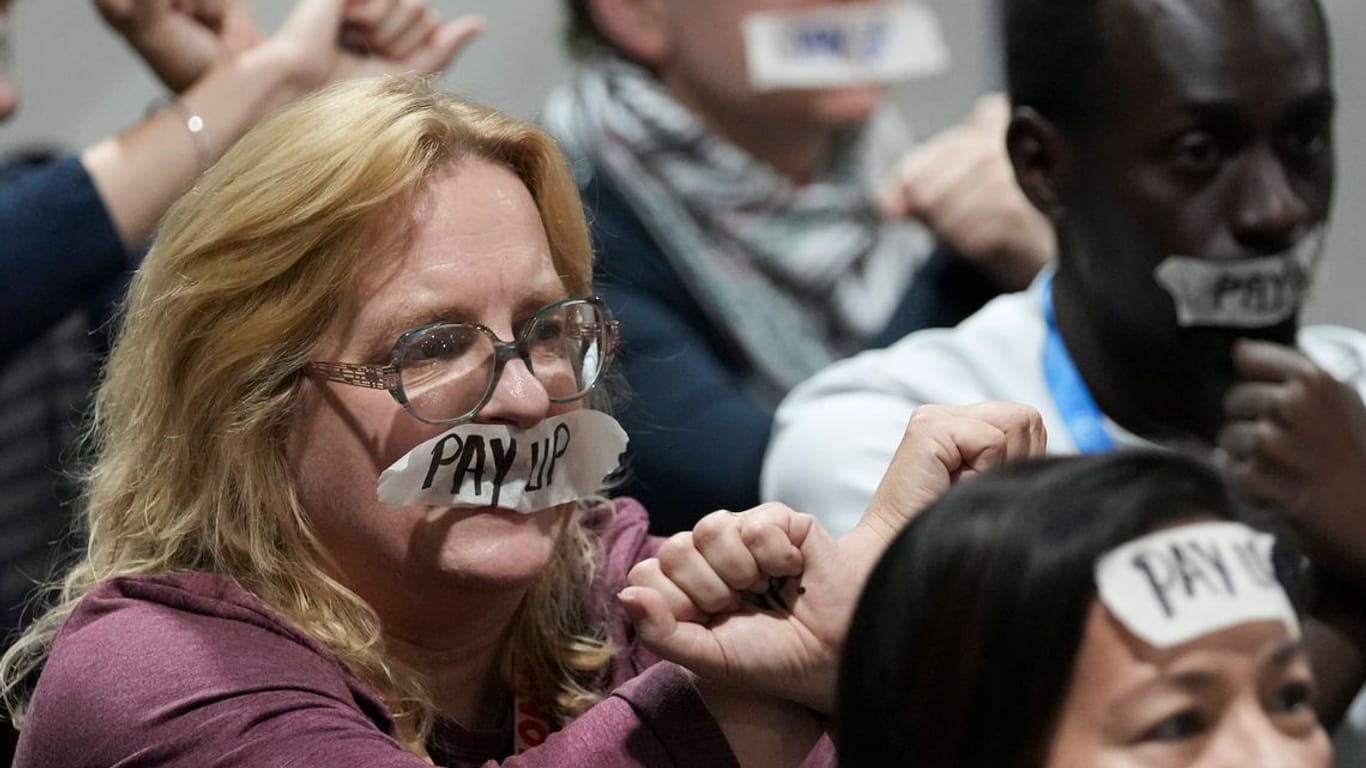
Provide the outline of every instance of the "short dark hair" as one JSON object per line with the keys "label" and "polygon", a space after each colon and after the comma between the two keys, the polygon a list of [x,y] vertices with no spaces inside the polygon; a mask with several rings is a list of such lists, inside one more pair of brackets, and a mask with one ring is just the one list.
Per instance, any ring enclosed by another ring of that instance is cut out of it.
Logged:
{"label": "short dark hair", "polygon": [[965,768],[1038,768],[1043,764],[1070,681],[1095,591],[1093,565],[1108,550],[1171,522],[1198,515],[1238,519],[1242,517],[1223,479],[1208,465],[1173,452],[1157,450],[1041,460],[1008,466],[961,483],[915,518],[890,546],[870,576],[846,638],[837,693],[835,736],[841,767],[852,768],[893,765]]}
{"label": "short dark hair", "polygon": [[571,55],[575,57],[582,57],[596,52],[617,50],[598,26],[592,15],[588,0],[566,0],[567,22],[565,33],[565,43]]}
{"label": "short dark hair", "polygon": [[[1105,19],[1106,0],[1000,0],[1002,7],[1005,77],[1012,105],[1031,107],[1056,123],[1081,128],[1101,110],[1102,65],[1108,36],[1122,32],[1107,29]],[[1328,19],[1319,0],[1307,0],[1318,20],[1326,41],[1328,37]]]}
{"label": "short dark hair", "polygon": [[1012,105],[1031,107],[1047,118],[1062,124],[1078,124],[1096,108],[1095,100],[1100,76],[1098,72],[1103,53],[1102,0],[1002,0],[1006,79]]}

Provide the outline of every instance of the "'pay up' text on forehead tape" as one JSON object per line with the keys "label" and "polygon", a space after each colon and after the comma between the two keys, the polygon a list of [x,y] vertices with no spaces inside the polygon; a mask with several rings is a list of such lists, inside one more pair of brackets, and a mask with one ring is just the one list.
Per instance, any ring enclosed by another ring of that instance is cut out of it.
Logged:
{"label": "'pay up' text on forehead tape", "polygon": [[1316,265],[1322,250],[1325,232],[1321,226],[1283,253],[1259,258],[1222,261],[1181,256],[1171,256],[1158,265],[1154,273],[1156,280],[1172,297],[1176,307],[1178,323],[1183,327],[1198,326],[1237,328],[1260,328],[1277,324],[1293,316],[1307,299]]}
{"label": "'pay up' text on forehead tape", "polygon": [[1271,553],[1275,538],[1237,522],[1205,522],[1163,530],[1126,543],[1101,557],[1094,569],[1100,601],[1132,634],[1155,648],[1167,648],[1241,624],[1258,621],[1277,621],[1283,623],[1292,637],[1299,637],[1299,624],[1289,598],[1275,576]]}
{"label": "'pay up' text on forehead tape", "polygon": [[941,73],[949,67],[949,54],[936,15],[928,6],[910,3],[889,4],[860,4],[799,11],[766,11],[748,15],[742,23],[751,85],[758,91],[800,88],[815,88],[886,82]]}
{"label": "'pay up' text on forehead tape", "polygon": [[620,466],[620,458],[627,445],[627,436],[616,420],[602,412],[584,409],[546,419],[532,429],[524,430],[504,425],[470,424],[458,426],[413,448],[380,475],[377,488],[379,501],[390,506],[421,505],[460,507],[499,507],[529,514],[561,504],[594,497],[602,492],[605,479]]}

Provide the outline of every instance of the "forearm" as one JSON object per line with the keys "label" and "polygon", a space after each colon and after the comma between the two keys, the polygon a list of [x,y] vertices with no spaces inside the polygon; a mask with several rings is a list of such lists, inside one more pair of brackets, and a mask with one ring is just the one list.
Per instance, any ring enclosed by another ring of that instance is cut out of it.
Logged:
{"label": "forearm", "polygon": [[[535,748],[501,762],[506,768],[616,766],[641,768],[664,765],[680,768],[727,768],[757,766],[803,766],[834,765],[829,741],[820,742],[821,734],[814,718],[799,706],[768,699],[741,696],[697,681],[696,675],[672,663],[659,662],[632,679]],[[492,762],[484,768],[497,768]]]}
{"label": "forearm", "polygon": [[290,78],[283,53],[266,43],[222,65],[181,97],[186,112],[200,116],[204,127],[195,137],[187,127],[184,111],[169,105],[129,131],[93,145],[82,153],[81,160],[91,177],[125,246],[136,249],[149,235],[163,214],[193,183],[207,162],[214,162],[264,115],[302,93],[301,87]]}
{"label": "forearm", "polygon": [[1358,592],[1342,582],[1320,574],[1315,584],[1313,603],[1304,623],[1304,642],[1316,679],[1316,699],[1314,703],[1322,721],[1330,729],[1336,727],[1366,681],[1366,606]]}
{"label": "forearm", "polygon": [[699,680],[698,688],[726,738],[740,766],[744,768],[790,766],[800,766],[817,745],[824,731],[809,709],[792,702],[738,691],[732,688]]}

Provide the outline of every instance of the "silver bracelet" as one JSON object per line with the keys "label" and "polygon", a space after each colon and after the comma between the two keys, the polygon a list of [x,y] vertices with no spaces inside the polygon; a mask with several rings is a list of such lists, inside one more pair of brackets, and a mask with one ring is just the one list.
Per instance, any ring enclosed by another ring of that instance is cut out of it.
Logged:
{"label": "silver bracelet", "polygon": [[201,172],[206,169],[213,163],[214,159],[207,137],[204,132],[205,123],[202,117],[193,111],[181,99],[169,100],[169,105],[178,113],[183,120],[183,124],[191,136],[200,165]]}

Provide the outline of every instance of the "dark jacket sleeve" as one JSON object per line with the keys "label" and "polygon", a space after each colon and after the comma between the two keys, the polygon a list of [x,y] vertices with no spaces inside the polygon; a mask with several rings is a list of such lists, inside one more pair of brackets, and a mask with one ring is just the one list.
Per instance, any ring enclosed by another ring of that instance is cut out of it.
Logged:
{"label": "dark jacket sleeve", "polygon": [[639,498],[650,511],[651,531],[662,535],[688,529],[702,516],[716,509],[742,509],[757,505],[759,472],[772,421],[772,410],[745,392],[740,373],[748,368],[736,350],[719,335],[650,235],[612,186],[595,179],[583,189],[596,251],[595,286],[621,322],[623,341],[616,365],[623,376],[614,388],[614,413],[630,436],[628,477],[615,493]]}
{"label": "dark jacket sleeve", "polygon": [[[421,768],[429,763],[404,749],[394,737],[393,722],[381,698],[319,644],[221,578],[206,573],[107,581],[83,601],[62,629],[36,689],[15,762],[16,768],[101,768],[112,765],[155,765],[167,768],[199,768],[203,766],[283,766],[293,768]],[[724,734],[684,669],[661,662],[625,684],[538,747],[500,763],[513,768],[643,768],[654,765],[682,768],[729,768],[737,766]],[[447,764],[465,766],[472,762],[459,757]]]}
{"label": "dark jacket sleeve", "polygon": [[0,324],[0,366],[72,311],[99,300],[131,264],[131,256],[124,247],[89,176],[76,157],[68,157],[22,173],[0,187],[0,289],[0,306],[6,321]]}

